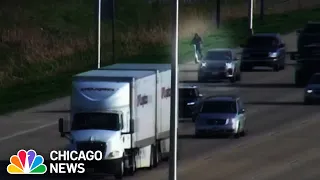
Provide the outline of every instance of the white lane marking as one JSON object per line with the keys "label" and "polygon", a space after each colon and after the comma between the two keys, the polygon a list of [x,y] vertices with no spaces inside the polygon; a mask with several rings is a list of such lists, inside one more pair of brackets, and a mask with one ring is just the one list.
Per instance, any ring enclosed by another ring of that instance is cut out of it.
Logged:
{"label": "white lane marking", "polygon": [[5,141],[9,139],[14,138],[18,136],[19,136],[33,132],[37,131],[41,129],[49,127],[57,124],[57,122],[52,123],[46,124],[45,124],[41,126],[40,126],[30,129],[22,131],[20,131],[16,133],[6,136],[0,138],[0,142]]}

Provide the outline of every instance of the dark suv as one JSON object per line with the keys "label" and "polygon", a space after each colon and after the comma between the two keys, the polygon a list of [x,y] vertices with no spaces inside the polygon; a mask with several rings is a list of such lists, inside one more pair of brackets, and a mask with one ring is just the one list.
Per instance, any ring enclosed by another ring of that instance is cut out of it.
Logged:
{"label": "dark suv", "polygon": [[246,44],[240,46],[243,48],[241,60],[241,69],[245,71],[250,70],[257,66],[272,67],[274,71],[278,71],[285,68],[286,50],[285,45],[280,36],[280,34],[274,33],[258,33],[253,35],[248,39]]}
{"label": "dark suv", "polygon": [[190,118],[193,116],[194,108],[199,100],[201,100],[202,96],[203,95],[199,93],[199,90],[197,86],[183,86],[179,87],[179,117],[184,118]]}

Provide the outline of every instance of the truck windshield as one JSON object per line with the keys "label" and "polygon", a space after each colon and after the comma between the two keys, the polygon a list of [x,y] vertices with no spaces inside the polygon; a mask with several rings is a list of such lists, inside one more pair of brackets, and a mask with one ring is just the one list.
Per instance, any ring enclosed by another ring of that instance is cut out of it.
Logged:
{"label": "truck windshield", "polygon": [[236,102],[234,101],[206,101],[208,102],[204,102],[203,104],[200,112],[203,113],[236,113],[237,111],[236,106]]}
{"label": "truck windshield", "polygon": [[309,84],[320,84],[320,75],[314,75],[310,80]]}
{"label": "truck windshield", "polygon": [[208,51],[206,55],[205,60],[215,60],[224,61],[228,61],[232,59],[232,55],[231,51]]}
{"label": "truck windshield", "polygon": [[260,47],[267,48],[272,48],[277,46],[278,45],[278,41],[275,37],[269,36],[271,37],[264,36],[266,37],[262,36],[260,37],[258,36],[254,36],[256,37],[252,37],[248,39],[247,43],[247,47],[250,48]]}
{"label": "truck windshield", "polygon": [[89,129],[108,130],[113,130],[115,131],[120,130],[121,124],[120,126],[120,122],[119,115],[115,113],[79,113],[74,115],[74,119],[73,120],[71,129],[74,130],[85,130]]}

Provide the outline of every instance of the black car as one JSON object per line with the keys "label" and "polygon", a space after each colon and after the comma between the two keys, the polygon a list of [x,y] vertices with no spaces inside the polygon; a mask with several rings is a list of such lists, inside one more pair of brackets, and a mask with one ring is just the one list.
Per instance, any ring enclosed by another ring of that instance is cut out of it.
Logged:
{"label": "black car", "polygon": [[199,93],[199,90],[197,86],[181,86],[183,87],[179,87],[179,117],[184,118],[190,118],[193,116],[193,112],[194,108],[199,100],[201,100],[202,96],[203,95]]}
{"label": "black car", "polygon": [[285,69],[285,65],[286,53],[285,45],[279,34],[275,33],[258,33],[253,35],[248,39],[246,44],[240,46],[243,48],[241,60],[241,69],[244,71],[252,70],[254,67],[258,66],[271,67],[275,71],[277,71]]}

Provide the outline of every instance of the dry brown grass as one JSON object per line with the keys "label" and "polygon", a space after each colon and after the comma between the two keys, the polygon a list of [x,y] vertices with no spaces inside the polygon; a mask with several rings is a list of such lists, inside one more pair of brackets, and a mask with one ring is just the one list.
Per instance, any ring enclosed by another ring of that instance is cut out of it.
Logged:
{"label": "dry brown grass", "polygon": [[[23,24],[9,28],[0,28],[0,49],[7,49],[7,51],[16,51],[17,56],[4,56],[7,58],[2,60],[2,67],[0,71],[0,86],[4,87],[13,83],[25,81],[28,74],[22,73],[16,73],[17,70],[27,67],[26,65],[52,62],[53,64],[62,57],[70,56],[80,51],[85,51],[93,48],[94,40],[93,32],[83,36],[65,35],[61,37],[48,31],[42,29],[41,26],[31,26]],[[118,51],[118,57],[126,57],[136,55],[140,53],[145,49],[146,45],[150,46],[157,45],[165,45],[169,43],[170,36],[171,32],[167,22],[163,22],[166,24],[158,24],[150,27],[146,27],[140,24],[121,31],[117,31]],[[208,30],[212,21],[212,16],[198,10],[194,10],[181,14],[180,29],[180,38],[190,37],[194,32],[203,33]],[[295,10],[305,8],[309,8],[314,6],[320,4],[320,0],[266,0],[266,13],[269,14]],[[242,17],[247,15],[247,5],[246,0],[236,6],[231,6],[232,0],[225,0],[223,4],[222,15],[222,19]],[[48,70],[36,77],[41,77],[54,74],[72,67],[74,64],[71,62],[65,62],[63,66],[58,65],[50,70]],[[107,47],[111,39],[109,36],[104,36],[103,40]],[[18,11],[12,17],[12,21],[19,21],[19,16]],[[105,54],[111,53],[109,49],[103,49]],[[24,20],[22,14],[20,14],[22,20]],[[166,13],[162,16],[168,16]],[[258,12],[258,7],[255,12]],[[105,30],[106,33],[110,31]]]}

